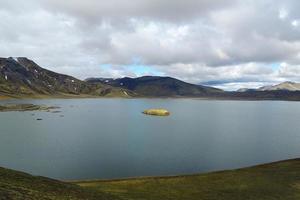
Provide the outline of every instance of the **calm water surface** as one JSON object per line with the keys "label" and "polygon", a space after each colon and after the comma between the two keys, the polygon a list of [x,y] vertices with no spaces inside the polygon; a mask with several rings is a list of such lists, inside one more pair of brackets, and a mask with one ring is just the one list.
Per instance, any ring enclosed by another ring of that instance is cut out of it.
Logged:
{"label": "calm water surface", "polygon": [[[120,99],[74,99],[72,100],[33,100],[11,101],[16,102],[61,106],[60,113],[36,112],[14,112],[0,113],[0,166],[25,171],[33,174],[62,179],[95,179],[118,178],[141,176],[186,174],[211,171],[215,170],[236,168],[284,159],[300,157],[300,102],[262,101],[213,101],[186,99],[136,99],[132,100]],[[146,116],[141,113],[145,108],[167,108],[172,114],[168,117],[158,117]],[[36,121],[40,117],[43,121]]]}

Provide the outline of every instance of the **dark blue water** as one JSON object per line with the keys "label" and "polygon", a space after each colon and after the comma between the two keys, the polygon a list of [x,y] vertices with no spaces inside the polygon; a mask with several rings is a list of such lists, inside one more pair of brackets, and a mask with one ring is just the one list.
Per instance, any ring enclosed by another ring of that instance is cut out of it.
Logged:
{"label": "dark blue water", "polygon": [[[296,102],[264,101],[218,101],[183,99],[75,99],[71,100],[23,100],[17,102],[60,106],[62,113],[36,112],[14,112],[0,113],[0,166],[25,171],[33,174],[62,179],[94,179],[121,178],[139,176],[189,174],[224,169],[236,168],[268,162],[291,158],[300,157],[300,103]],[[143,115],[142,111],[149,108],[167,108],[172,114],[168,117],[155,117]],[[43,121],[36,121],[40,117]]]}

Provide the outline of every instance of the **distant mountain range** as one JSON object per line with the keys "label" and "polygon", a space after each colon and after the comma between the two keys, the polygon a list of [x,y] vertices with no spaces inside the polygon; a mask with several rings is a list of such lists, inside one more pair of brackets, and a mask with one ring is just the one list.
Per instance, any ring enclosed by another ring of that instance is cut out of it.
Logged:
{"label": "distant mountain range", "polygon": [[300,91],[300,83],[289,82],[288,80],[288,82],[284,82],[276,85],[269,86],[265,86],[258,89],[260,91],[270,91],[279,90],[296,91]]}
{"label": "distant mountain range", "polygon": [[31,60],[23,57],[14,58],[0,58],[0,97],[13,97],[17,98],[28,97],[192,97],[222,99],[243,99],[260,100],[264,99],[300,100],[300,84],[296,83],[288,82],[273,86],[268,86],[257,89],[242,89],[236,92],[226,92],[220,89],[201,85],[190,84],[174,78],[170,77],[147,76],[136,78],[128,78],[128,77],[116,79],[106,78],[90,78],[83,81],[67,75],[57,73],[44,69]]}
{"label": "distant mountain range", "polygon": [[280,84],[264,86],[256,89],[252,89],[244,88],[238,90],[238,92],[256,91],[280,91],[278,90],[287,91],[300,91],[300,83],[291,82],[289,81],[285,81],[287,82],[280,83]]}

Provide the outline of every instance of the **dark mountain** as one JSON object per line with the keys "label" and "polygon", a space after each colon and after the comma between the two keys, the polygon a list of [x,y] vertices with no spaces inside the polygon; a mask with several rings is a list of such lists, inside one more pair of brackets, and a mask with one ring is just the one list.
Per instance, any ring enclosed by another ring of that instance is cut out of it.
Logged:
{"label": "dark mountain", "polygon": [[26,58],[21,57],[19,58],[0,58],[0,94],[5,95],[15,95],[22,96],[26,95],[30,96],[35,95],[86,95],[109,96],[128,96],[132,94],[131,92],[120,88],[116,88],[106,85],[100,83],[98,84],[90,84],[86,82],[82,81],[70,76],[57,73],[44,69],[39,66],[33,61]]}
{"label": "dark mountain", "polygon": [[222,90],[211,87],[196,85],[184,82],[174,78],[169,77],[143,76],[145,77],[133,78],[128,78],[128,77],[117,79],[90,78],[90,79],[85,80],[89,83],[97,84],[100,83],[109,85],[115,87],[120,87],[134,92],[144,96],[153,97],[205,97],[214,96],[223,92]]}

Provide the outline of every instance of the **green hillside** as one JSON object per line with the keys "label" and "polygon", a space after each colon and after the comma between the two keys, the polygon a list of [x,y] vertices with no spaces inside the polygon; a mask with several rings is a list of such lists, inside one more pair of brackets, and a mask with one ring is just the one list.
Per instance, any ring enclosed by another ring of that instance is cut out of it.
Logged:
{"label": "green hillside", "polygon": [[85,188],[93,189],[100,192],[106,192],[118,196],[122,199],[141,200],[217,200],[300,200],[300,159],[296,159],[253,167],[235,170],[188,176],[151,178],[129,179],[131,180],[82,182],[77,184]]}
{"label": "green hillside", "polygon": [[23,200],[98,200],[106,199],[141,200],[243,200],[300,200],[300,159],[290,160],[241,169],[216,172],[196,175],[167,177],[140,178],[123,180],[99,181],[87,181],[68,183],[50,179],[43,177],[37,177],[24,173],[6,169],[0,167],[0,200],[18,199]]}
{"label": "green hillside", "polygon": [[96,192],[73,184],[61,182],[56,180],[51,179],[42,177],[36,177],[28,174],[7,169],[3,168],[0,168],[0,200],[84,200],[102,200],[119,199],[117,198],[99,191]]}

